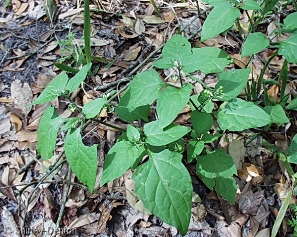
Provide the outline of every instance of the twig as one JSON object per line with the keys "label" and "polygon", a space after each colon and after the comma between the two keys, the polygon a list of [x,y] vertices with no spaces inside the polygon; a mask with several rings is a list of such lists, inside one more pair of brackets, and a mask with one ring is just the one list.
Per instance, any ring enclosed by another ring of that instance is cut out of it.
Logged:
{"label": "twig", "polygon": [[[64,190],[63,199],[61,205],[59,214],[55,227],[55,234],[57,235],[58,230],[64,213],[66,203],[70,187],[70,184],[68,183],[66,183],[66,186]],[[70,181],[71,179],[71,174],[72,174],[70,166],[68,164],[68,168],[67,181]]]}

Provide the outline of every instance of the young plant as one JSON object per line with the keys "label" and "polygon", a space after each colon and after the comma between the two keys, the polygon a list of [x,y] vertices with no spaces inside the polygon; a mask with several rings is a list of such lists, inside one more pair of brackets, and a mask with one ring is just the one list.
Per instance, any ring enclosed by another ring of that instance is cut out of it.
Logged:
{"label": "young plant", "polygon": [[[135,183],[135,191],[149,211],[167,223],[177,228],[183,235],[187,232],[190,221],[193,189],[190,175],[183,162],[187,162],[183,158],[187,156],[187,161],[196,163],[196,172],[209,189],[213,190],[230,202],[234,204],[237,186],[233,176],[237,172],[231,156],[224,151],[216,148],[211,149],[208,145],[223,135],[224,131],[242,131],[246,129],[261,127],[274,123],[283,124],[289,121],[282,106],[278,104],[262,108],[256,103],[246,101],[238,97],[247,84],[251,68],[224,71],[231,59],[226,52],[214,47],[192,48],[187,39],[180,35],[174,35],[165,45],[162,51],[162,58],[152,64],[160,70],[172,68],[176,73],[175,77],[179,79],[180,85],[174,86],[162,80],[155,68],[137,74],[127,88],[115,110],[120,118],[128,122],[142,120],[146,122],[143,127],[136,127],[130,124],[105,157],[102,177],[100,181],[101,186],[121,176],[129,169],[133,169],[133,179]],[[80,111],[82,116],[67,119],[59,117],[53,107],[49,106],[41,119],[38,134],[38,151],[43,159],[49,159],[53,153],[58,132],[61,126],[66,131],[65,146],[66,158],[71,168],[81,182],[86,183],[91,193],[94,188],[97,170],[97,146],[88,147],[84,145],[80,136],[82,123],[97,116],[105,104],[104,98],[98,98],[84,106]],[[246,1],[242,4],[237,1],[228,1],[207,0],[214,7],[208,16],[203,26],[201,40],[209,39],[231,28],[240,15],[240,10],[261,10],[260,6],[253,0]],[[63,73],[57,76],[45,89],[33,104],[46,103],[59,96],[67,97],[81,85],[91,67],[89,62],[69,81],[67,74]],[[294,32],[288,39],[279,43],[279,47],[276,54],[283,55],[288,62],[296,62],[296,23],[290,18],[284,21],[284,29]],[[188,82],[188,78],[200,81],[191,74],[199,70],[205,74],[217,73],[218,82],[213,90],[207,87],[198,95],[193,94],[193,86]],[[251,56],[268,47],[269,41],[264,35],[252,32],[247,38],[242,49],[243,56]],[[173,122],[188,103],[191,107],[191,126],[183,126]],[[274,7],[266,1],[262,10],[264,15]],[[90,47],[86,44],[87,63],[91,59]],[[297,103],[294,99],[287,107],[295,109]],[[214,111],[214,101],[220,101],[219,109]],[[156,115],[154,120],[150,116],[153,111]],[[250,46],[257,41],[257,47]],[[258,85],[254,88],[258,94]]]}

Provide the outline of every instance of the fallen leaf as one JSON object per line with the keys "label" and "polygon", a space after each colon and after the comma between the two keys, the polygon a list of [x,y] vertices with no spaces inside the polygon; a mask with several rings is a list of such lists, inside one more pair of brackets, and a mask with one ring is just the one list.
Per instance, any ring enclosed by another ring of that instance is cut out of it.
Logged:
{"label": "fallen leaf", "polygon": [[255,193],[254,194],[251,190],[241,195],[238,205],[239,205],[239,208],[242,213],[251,214],[255,214],[257,211],[264,197],[264,191],[262,190]]}
{"label": "fallen leaf", "polygon": [[137,19],[135,25],[135,32],[139,35],[140,35],[145,32],[145,26],[143,22],[143,21],[138,18]]}
{"label": "fallen leaf", "polygon": [[136,48],[134,48],[133,46],[131,47],[127,50],[126,50],[123,52],[124,56],[124,60],[127,61],[134,61],[137,57],[142,48],[143,47],[139,46]]}
{"label": "fallen leaf", "polygon": [[27,130],[23,130],[14,135],[18,141],[27,141],[31,143],[38,141],[37,132],[38,131],[33,132],[25,131]]}
{"label": "fallen leaf", "polygon": [[2,224],[4,228],[3,227],[4,233],[2,234],[6,237],[10,236],[11,237],[21,237],[19,229],[15,222],[14,218],[10,211],[4,206],[2,207],[1,218]]}
{"label": "fallen leaf", "polygon": [[20,131],[20,130],[22,127],[22,122],[20,118],[14,114],[12,113],[8,114],[10,115],[10,119],[11,123],[14,127],[16,131],[16,132]]}
{"label": "fallen leaf", "polygon": [[12,82],[11,87],[11,96],[13,97],[14,101],[15,107],[21,109],[23,113],[27,116],[29,112],[30,112],[32,107],[30,104],[31,103],[33,98],[33,94],[30,87],[29,87],[28,83],[24,83],[22,84],[20,80],[16,80]]}
{"label": "fallen leaf", "polygon": [[161,18],[154,15],[149,15],[151,16],[145,16],[143,19],[143,21],[147,23],[148,24],[160,24],[165,23],[165,21],[161,19]]}

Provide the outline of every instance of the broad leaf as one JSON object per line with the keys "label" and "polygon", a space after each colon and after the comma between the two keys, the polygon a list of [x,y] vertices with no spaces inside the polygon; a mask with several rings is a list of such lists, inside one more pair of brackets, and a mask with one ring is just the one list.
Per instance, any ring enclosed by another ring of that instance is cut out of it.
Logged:
{"label": "broad leaf", "polygon": [[140,166],[132,177],[135,182],[135,191],[139,196],[147,209],[153,214],[157,216],[170,225],[174,226],[180,231],[182,235],[186,234],[190,220],[191,213],[192,197],[192,191],[193,191],[191,178],[187,170],[183,165],[181,161],[182,157],[180,153],[165,150],[159,153],[149,153],[150,157],[148,161]]}
{"label": "broad leaf", "polygon": [[280,46],[278,52],[279,54],[284,56],[288,62],[297,64],[297,31],[296,31],[288,38],[284,41],[280,42]]}
{"label": "broad leaf", "polygon": [[288,162],[295,164],[297,164],[297,136],[296,134],[293,138],[289,147],[287,150],[286,154],[288,155]]}
{"label": "broad leaf", "polygon": [[199,137],[203,134],[208,132],[211,128],[213,123],[213,119],[211,114],[195,110],[191,112],[191,120],[193,128],[196,133],[197,136]]}
{"label": "broad leaf", "polygon": [[261,8],[261,7],[256,1],[252,0],[245,0],[243,6],[241,6],[242,9],[247,10],[260,10]]}
{"label": "broad leaf", "polygon": [[264,34],[260,32],[256,32],[249,35],[245,41],[242,47],[242,57],[250,56],[257,53],[261,52],[264,49],[269,45],[269,40]]}
{"label": "broad leaf", "polygon": [[130,142],[135,143],[133,142],[138,142],[140,139],[140,133],[137,128],[133,127],[132,125],[128,124],[127,129],[127,137]]}
{"label": "broad leaf", "polygon": [[143,146],[135,146],[131,142],[127,141],[120,141],[115,144],[109,151],[104,160],[103,173],[100,181],[100,185],[103,186],[104,184],[117,178],[124,174],[136,161],[139,158],[144,155],[145,150]]}
{"label": "broad leaf", "polygon": [[66,87],[66,90],[68,90],[70,94],[71,93],[74,92],[86,78],[87,75],[92,65],[91,62],[83,67],[82,68],[74,77],[70,79]]}
{"label": "broad leaf", "polygon": [[242,131],[246,129],[260,127],[264,126],[270,123],[271,120],[269,115],[262,109],[251,102],[247,102],[243,100],[237,98],[229,102],[219,111],[218,116],[218,122],[222,130],[226,130],[227,129],[231,131]]}
{"label": "broad leaf", "polygon": [[226,2],[222,2],[221,4],[215,6],[214,8],[207,17],[202,27],[201,40],[202,41],[209,39],[223,32],[231,27],[236,19],[241,15],[240,11],[236,8],[231,6],[230,4]]}
{"label": "broad leaf", "polygon": [[173,67],[180,63],[185,58],[190,55],[191,55],[191,45],[186,38],[180,35],[174,35],[168,40],[163,48],[162,53],[162,59],[158,60],[157,61],[153,63],[153,66],[160,68],[168,68]]}
{"label": "broad leaf", "polygon": [[154,121],[144,125],[144,132],[146,136],[146,142],[151,145],[154,146],[161,146],[166,145],[177,140],[185,135],[190,132],[190,128],[173,124],[169,125],[168,127],[164,128],[160,125],[159,121]]}
{"label": "broad leaf", "polygon": [[237,173],[236,167],[231,156],[227,154],[224,150],[216,150],[209,154],[202,156],[198,157],[197,161],[196,172],[200,175],[206,186],[212,190],[214,189],[220,195],[233,204],[235,203],[235,197],[237,189],[236,183],[232,176]]}
{"label": "broad leaf", "polygon": [[71,169],[77,177],[81,182],[87,185],[92,194],[95,184],[96,180],[98,160],[97,155],[97,145],[93,145],[92,147],[86,146],[83,144],[82,139],[80,133],[80,129],[76,129],[73,131],[69,131],[66,137],[64,146],[65,150],[66,158],[69,164]]}
{"label": "broad leaf", "polygon": [[295,97],[286,107],[286,109],[291,110],[296,110],[297,112],[297,97]]}
{"label": "broad leaf", "polygon": [[169,86],[165,89],[161,91],[161,93],[158,98],[157,106],[156,110],[159,118],[159,124],[161,127],[165,127],[172,123],[177,116],[182,110],[186,105],[188,103],[193,86],[192,85],[187,83],[188,84],[184,84],[182,88],[178,88],[170,86]]}
{"label": "broad leaf", "polygon": [[152,104],[158,97],[160,93],[161,88],[165,86],[164,82],[160,79],[159,74],[154,70],[149,70],[144,72],[143,72],[136,75],[123,95],[120,102],[116,108],[116,112],[120,118],[125,120],[130,121],[141,119],[147,120],[150,108],[150,104]]}
{"label": "broad leaf", "polygon": [[297,12],[294,12],[287,16],[284,20],[284,30],[288,31],[292,31],[297,29]]}
{"label": "broad leaf", "polygon": [[283,108],[278,104],[277,105],[271,106],[266,106],[264,109],[265,112],[270,115],[271,119],[271,123],[277,123],[281,125],[281,124],[288,123],[289,121],[288,117],[287,117]]}
{"label": "broad leaf", "polygon": [[219,82],[215,85],[215,90],[217,90],[221,87],[222,87],[223,93],[218,99],[225,101],[228,101],[232,99],[237,97],[244,89],[247,83],[250,71],[252,71],[249,69],[238,69],[234,70],[231,70],[225,71],[219,74],[218,73]]}
{"label": "broad leaf", "polygon": [[43,160],[45,160],[50,159],[53,155],[53,151],[55,150],[57,137],[58,132],[60,127],[67,119],[59,117],[54,107],[48,106],[47,107],[45,112],[42,116],[40,120],[38,131],[38,145],[37,150],[38,152],[41,156]]}
{"label": "broad leaf", "polygon": [[195,48],[192,50],[193,54],[183,59],[182,64],[182,71],[190,73],[199,70],[205,74],[222,72],[227,65],[229,61],[227,58],[228,54],[224,51],[215,47],[204,47],[202,48]]}
{"label": "broad leaf", "polygon": [[68,81],[68,77],[66,73],[61,73],[52,80],[46,87],[39,96],[32,104],[40,104],[44,103],[49,102],[54,99],[63,94],[65,90],[65,87]]}
{"label": "broad leaf", "polygon": [[188,145],[187,154],[187,158],[188,162],[192,162],[195,159],[200,155],[204,148],[204,143],[205,145],[204,141],[191,140]]}
{"label": "broad leaf", "polygon": [[105,103],[105,99],[103,98],[98,98],[94,100],[92,100],[85,105],[84,106],[82,109],[82,113],[84,114],[87,119],[93,118],[99,114],[103,107]]}

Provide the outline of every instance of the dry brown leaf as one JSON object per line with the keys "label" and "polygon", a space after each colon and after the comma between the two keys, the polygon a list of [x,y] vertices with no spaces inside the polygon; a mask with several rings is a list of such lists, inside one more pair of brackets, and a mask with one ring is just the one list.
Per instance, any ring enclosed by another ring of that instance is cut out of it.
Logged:
{"label": "dry brown leaf", "polygon": [[94,213],[89,213],[80,216],[75,220],[67,227],[70,229],[76,229],[76,228],[91,224],[92,223],[99,220],[100,214]]}
{"label": "dry brown leaf", "polygon": [[257,211],[264,197],[264,191],[262,190],[255,193],[254,194],[251,190],[243,194],[242,195],[239,200],[239,203],[238,203],[240,211],[243,213],[250,214],[256,214]]}
{"label": "dry brown leaf", "polygon": [[168,23],[175,19],[175,15],[172,10],[171,11],[164,13],[163,14],[164,20],[165,18],[165,22],[169,22]]}
{"label": "dry brown leaf", "polygon": [[278,103],[279,101],[278,92],[279,94],[279,86],[277,85],[273,85],[268,89],[267,94],[270,95],[268,96],[272,98],[275,103]]}
{"label": "dry brown leaf", "polygon": [[160,24],[165,23],[165,21],[159,17],[158,17],[154,15],[149,15],[151,16],[145,16],[143,19],[144,22],[148,24]]}
{"label": "dry brown leaf", "polygon": [[254,237],[266,237],[270,236],[270,228],[266,228],[261,230],[256,234],[256,236]]}
{"label": "dry brown leaf", "polygon": [[31,143],[38,141],[38,138],[37,131],[33,132],[25,131],[27,130],[23,130],[15,134],[15,136],[17,140],[22,142],[27,141]]}
{"label": "dry brown leaf", "polygon": [[237,169],[238,170],[242,169],[246,152],[246,148],[245,147],[243,138],[237,138],[239,139],[234,139],[230,142],[228,147],[228,151],[231,156],[232,157]]}
{"label": "dry brown leaf", "polygon": [[9,71],[22,71],[26,69],[24,68],[20,68],[21,66],[24,62],[29,56],[25,56],[21,59],[17,60],[5,67],[4,66],[4,70]]}
{"label": "dry brown leaf", "polygon": [[10,115],[10,119],[11,123],[14,127],[16,131],[17,132],[21,130],[22,126],[22,122],[20,118],[14,114],[12,113],[8,114]]}
{"label": "dry brown leaf", "polygon": [[10,211],[4,206],[2,207],[1,218],[2,224],[4,228],[4,233],[2,233],[4,237],[20,237],[21,235],[18,227],[15,222],[14,218]]}
{"label": "dry brown leaf", "polygon": [[145,32],[145,26],[143,22],[143,21],[138,18],[137,19],[135,24],[135,28],[134,29],[137,34],[140,35]]}
{"label": "dry brown leaf", "polygon": [[15,179],[17,175],[17,173],[15,169],[14,168],[10,168],[10,166],[6,166],[3,172],[2,177],[2,182],[4,185],[9,186],[13,184],[13,182]]}
{"label": "dry brown leaf", "polygon": [[140,44],[138,44],[131,46],[128,50],[124,50],[123,52],[124,56],[124,60],[127,61],[134,61],[137,57],[142,48],[141,46],[137,46]]}
{"label": "dry brown leaf", "polygon": [[11,125],[10,118],[7,116],[6,116],[0,120],[1,121],[0,126],[0,135],[2,135],[10,131],[11,127]]}
{"label": "dry brown leaf", "polygon": [[9,103],[13,102],[13,98],[11,97],[6,98],[8,97],[1,97],[0,99],[0,103]]}
{"label": "dry brown leaf", "polygon": [[31,110],[32,106],[30,106],[31,101],[32,103],[33,95],[31,89],[28,84],[29,83],[24,83],[22,84],[20,80],[16,80],[12,82],[11,87],[11,96],[13,97],[14,101],[15,107],[21,109],[24,114],[27,115]]}

